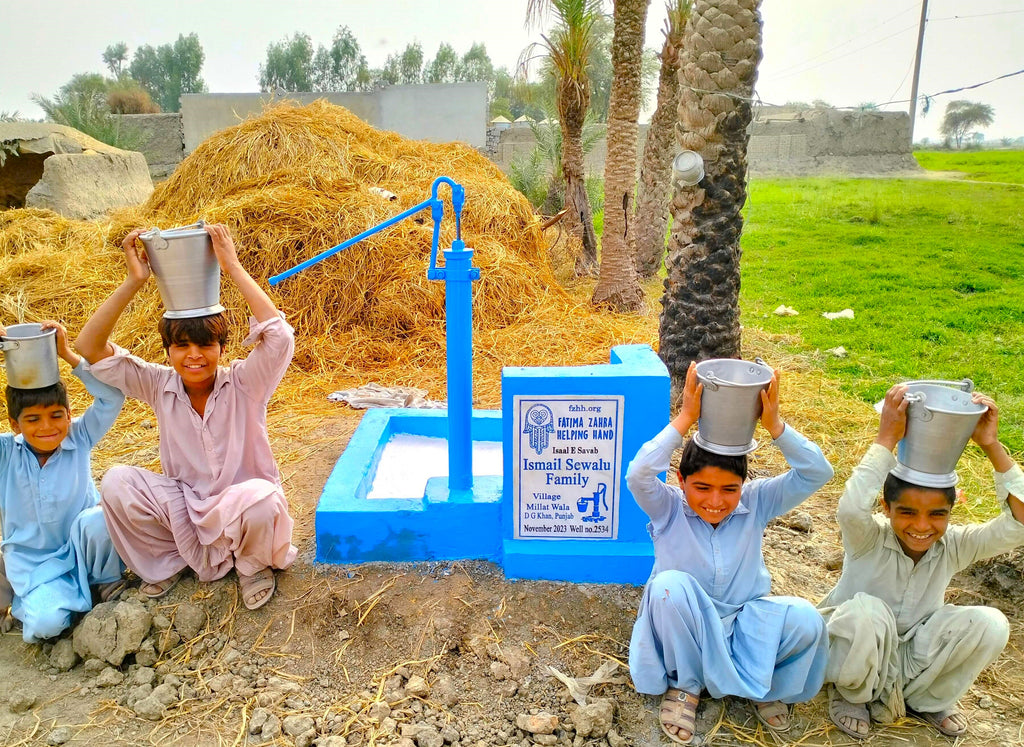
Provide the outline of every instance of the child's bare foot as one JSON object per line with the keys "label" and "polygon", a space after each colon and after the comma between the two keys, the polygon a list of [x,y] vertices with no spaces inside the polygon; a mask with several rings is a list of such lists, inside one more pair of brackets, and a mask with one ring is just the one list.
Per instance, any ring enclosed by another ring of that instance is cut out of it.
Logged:
{"label": "child's bare foot", "polygon": [[663,732],[674,742],[686,745],[691,744],[694,736],[696,719],[696,712],[700,701],[698,696],[678,689],[670,688],[665,692],[660,705],[660,722]]}
{"label": "child's bare foot", "polygon": [[0,634],[6,634],[12,631],[16,627],[17,623],[16,619],[11,614],[9,610],[0,612]]}
{"label": "child's bare foot", "polygon": [[843,698],[834,687],[829,686],[829,696],[828,711],[831,721],[842,731],[848,735],[858,739],[863,739],[869,737],[870,727],[870,716],[866,705],[851,703]]}
{"label": "child's bare foot", "polygon": [[159,599],[165,597],[174,587],[180,580],[182,573],[180,571],[168,578],[161,581],[150,583],[143,583],[140,587],[140,591],[147,597],[151,599]]}
{"label": "child's bare foot", "polygon": [[245,575],[238,572],[239,584],[242,592],[243,602],[247,609],[252,610],[258,609],[269,602],[276,588],[276,582],[272,568],[267,567],[252,575]]}
{"label": "child's bare foot", "polygon": [[789,730],[791,723],[790,706],[780,701],[759,702],[751,701],[758,721],[774,732],[784,732]]}
{"label": "child's bare foot", "polygon": [[941,733],[947,736],[954,737],[962,736],[967,731],[967,721],[965,716],[955,705],[953,708],[937,712],[920,712],[909,709],[907,713],[933,726]]}

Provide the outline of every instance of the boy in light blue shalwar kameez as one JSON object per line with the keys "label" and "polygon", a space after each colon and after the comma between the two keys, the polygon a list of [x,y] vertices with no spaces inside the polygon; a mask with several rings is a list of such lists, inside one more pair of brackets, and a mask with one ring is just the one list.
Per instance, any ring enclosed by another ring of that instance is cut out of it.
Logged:
{"label": "boy in light blue shalwar kameez", "polygon": [[654,542],[655,562],[633,631],[629,656],[630,674],[639,693],[662,694],[661,726],[671,740],[688,745],[693,738],[699,694],[706,689],[713,699],[729,695],[751,699],[760,722],[776,732],[790,728],[789,704],[809,700],[821,689],[827,660],[827,637],[823,619],[810,602],[799,598],[770,596],[771,580],[762,556],[762,535],[770,520],[791,510],[830,480],[834,472],[818,447],[780,420],[777,372],[762,397],[762,422],[793,469],[776,477],[746,482],[746,456],[719,456],[689,441],[680,464],[681,489],[663,483],[657,476],[668,469],[673,451],[682,445],[684,435],[699,418],[701,388],[692,364],[687,376],[682,409],[672,423],[641,449],[627,471],[627,483],[635,499],[651,520],[648,529]]}
{"label": "boy in light blue shalwar kameez", "polygon": [[24,640],[30,643],[57,636],[71,624],[73,613],[88,611],[92,606],[92,584],[100,587],[101,598],[109,598],[124,589],[121,577],[124,567],[111,542],[91,474],[90,451],[114,423],[125,399],[121,391],[95,380],[83,360],[70,350],[64,329],[50,321],[42,326],[56,328],[58,353],[67,362],[95,400],[81,418],[71,420],[66,392],[62,381],[51,387],[27,390],[7,388],[8,414],[13,433],[0,434],[0,517],[3,529],[2,551],[6,575],[12,590],[11,615],[22,622]]}

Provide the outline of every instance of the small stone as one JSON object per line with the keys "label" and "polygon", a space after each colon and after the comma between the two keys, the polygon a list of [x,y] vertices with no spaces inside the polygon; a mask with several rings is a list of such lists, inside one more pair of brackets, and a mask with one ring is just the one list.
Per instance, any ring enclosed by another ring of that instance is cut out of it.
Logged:
{"label": "small stone", "polygon": [[441,728],[440,732],[441,736],[445,743],[452,744],[457,743],[461,736],[458,730],[450,724],[447,724]]}
{"label": "small stone", "polygon": [[151,697],[157,700],[167,707],[178,700],[177,689],[173,686],[168,684],[162,684],[153,690]]}
{"label": "small stone", "polygon": [[281,723],[278,717],[271,713],[268,716],[261,729],[261,737],[263,741],[268,741],[276,738],[281,735]]}
{"label": "small stone", "polygon": [[83,665],[83,669],[86,675],[93,677],[97,675],[107,667],[106,663],[98,659],[90,658],[91,659],[86,659]]}
{"label": "small stone", "polygon": [[271,715],[269,711],[263,708],[256,708],[252,713],[249,720],[248,729],[248,733],[252,735],[260,733],[269,716]]}
{"label": "small stone", "polygon": [[609,729],[606,738],[610,746],[611,747],[626,747],[628,740],[617,733],[616,729]]}
{"label": "small stone", "polygon": [[221,658],[222,663],[225,665],[230,665],[240,659],[242,655],[239,651],[232,646],[227,646],[223,652]]}
{"label": "small stone", "polygon": [[379,721],[381,721],[391,715],[391,707],[385,702],[379,701],[371,704],[368,710],[370,717]]}
{"label": "small stone", "polygon": [[178,676],[172,674],[168,674],[162,679],[162,684],[166,684],[170,685],[174,687],[178,687],[183,683]]}
{"label": "small stone", "polygon": [[780,521],[787,527],[803,532],[807,533],[811,532],[812,528],[813,520],[810,514],[804,511],[795,510],[787,513],[780,517]]}
{"label": "small stone", "polygon": [[63,638],[55,643],[49,654],[49,662],[53,668],[59,672],[64,672],[73,668],[81,659],[74,650],[72,638]]}
{"label": "small stone", "polygon": [[381,725],[382,731],[386,734],[390,734],[394,733],[397,729],[397,721],[394,719],[389,717],[382,720]]}
{"label": "small stone", "polygon": [[315,728],[314,718],[304,715],[292,715],[285,718],[283,722],[283,732],[289,736],[295,737],[300,735]]}
{"label": "small stone", "polygon": [[835,357],[839,358],[843,358],[847,357],[848,351],[842,345],[827,349],[826,351]]}
{"label": "small stone", "polygon": [[123,682],[124,678],[123,674],[119,671],[111,667],[107,667],[97,676],[94,684],[98,687],[110,687],[119,685]]}
{"label": "small stone", "polygon": [[459,702],[459,691],[451,677],[443,674],[437,678],[432,689],[432,699],[450,708]]}
{"label": "small stone", "polygon": [[611,727],[614,716],[614,704],[611,700],[600,699],[586,705],[579,707],[572,711],[571,716],[577,735],[584,737],[604,737]]}
{"label": "small stone", "polygon": [[511,680],[507,680],[500,683],[497,688],[497,691],[500,696],[504,698],[510,698],[515,696],[519,688],[519,684]]}
{"label": "small stone", "polygon": [[311,747],[316,739],[316,733],[315,729],[311,729],[306,732],[297,736],[294,743],[296,747]]}
{"label": "small stone", "polygon": [[158,653],[162,654],[166,653],[178,645],[181,641],[181,636],[175,630],[169,629],[164,631],[155,637],[155,646]]}
{"label": "small stone", "polygon": [[992,698],[986,695],[982,695],[978,700],[978,705],[980,708],[989,709],[994,706],[994,702]]}
{"label": "small stone", "polygon": [[137,685],[152,685],[157,677],[155,670],[149,667],[140,666],[131,676],[129,679],[130,684]]}
{"label": "small stone", "polygon": [[175,611],[173,625],[183,641],[189,641],[196,637],[206,624],[206,614],[202,607],[186,602],[178,605]]}
{"label": "small stone", "polygon": [[232,683],[233,677],[230,673],[223,673],[210,679],[207,683],[211,691],[216,693],[225,690],[229,689]]}
{"label": "small stone", "polygon": [[508,666],[511,673],[511,678],[520,681],[528,674],[530,667],[530,661],[528,656],[518,647],[506,647],[503,651],[503,660]]}
{"label": "small stone", "polygon": [[408,681],[405,687],[406,693],[415,697],[424,698],[428,697],[430,693],[430,689],[424,678],[418,675],[413,675]]}
{"label": "small stone", "polygon": [[395,746],[396,747],[417,747],[416,743],[410,738],[403,737],[399,739]]}
{"label": "small stone", "polygon": [[171,627],[171,621],[164,614],[157,614],[153,616],[152,624],[154,628],[160,631],[165,631]]}
{"label": "small stone", "polygon": [[178,692],[180,700],[190,700],[196,696],[196,692],[194,688],[186,682],[180,685]]}
{"label": "small stone", "polygon": [[8,702],[10,710],[14,713],[24,713],[34,706],[36,700],[36,696],[17,691],[10,695]]}
{"label": "small stone", "polygon": [[384,699],[389,705],[393,706],[406,698],[403,691],[399,690],[386,690],[384,694]]}
{"label": "small stone", "polygon": [[126,703],[129,708],[133,708],[135,704],[152,694],[153,688],[151,684],[143,684],[130,689],[127,695]]}
{"label": "small stone", "polygon": [[57,727],[50,732],[47,738],[47,745],[63,745],[73,737],[70,727]]}
{"label": "small stone", "polygon": [[134,602],[105,602],[97,605],[87,614],[75,628],[72,637],[75,652],[83,658],[96,658],[101,659],[115,666],[120,666],[126,656],[135,653],[146,638],[151,627],[152,615],[146,607]]}
{"label": "small stone", "polygon": [[142,643],[135,655],[136,663],[144,667],[153,667],[158,660],[155,644],[151,637]]}
{"label": "small stone", "polygon": [[511,671],[508,665],[504,663],[495,661],[490,664],[490,671],[492,676],[499,681],[509,679],[511,678]]}
{"label": "small stone", "polygon": [[532,736],[532,740],[535,744],[546,745],[548,746],[557,744],[559,740],[558,736],[553,734],[536,734]]}
{"label": "small stone", "polygon": [[558,720],[557,716],[542,712],[534,715],[524,714],[517,715],[516,720],[516,726],[526,732],[533,734],[552,734],[558,726]]}
{"label": "small stone", "polygon": [[157,721],[163,719],[165,712],[165,705],[151,695],[139,701],[134,705],[133,709],[137,715],[148,720]]}
{"label": "small stone", "polygon": [[842,569],[844,562],[844,555],[841,551],[830,555],[824,561],[825,568],[830,571],[837,571]]}
{"label": "small stone", "polygon": [[318,743],[318,747],[347,747],[347,741],[344,736],[332,735],[320,739]]}

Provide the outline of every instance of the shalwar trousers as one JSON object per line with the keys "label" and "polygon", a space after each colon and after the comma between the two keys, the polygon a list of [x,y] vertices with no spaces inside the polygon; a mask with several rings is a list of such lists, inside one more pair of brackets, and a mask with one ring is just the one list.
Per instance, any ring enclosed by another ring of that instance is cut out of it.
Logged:
{"label": "shalwar trousers", "polygon": [[840,695],[851,703],[871,704],[872,719],[888,723],[903,716],[907,708],[920,712],[934,713],[953,708],[985,667],[996,660],[1008,641],[1009,625],[1003,613],[990,607],[944,605],[902,635],[898,634],[894,612],[881,600],[865,593],[858,593],[828,614],[829,660],[825,680],[834,684]]}
{"label": "shalwar trousers", "polygon": [[811,699],[821,689],[827,660],[827,638],[823,617],[807,600],[772,596],[753,599],[735,608],[715,601],[689,573],[672,570],[659,573],[647,585],[631,640],[628,665],[637,691],[657,696],[671,687],[698,694],[705,688],[714,699],[729,695],[765,702],[778,700],[789,704]]}

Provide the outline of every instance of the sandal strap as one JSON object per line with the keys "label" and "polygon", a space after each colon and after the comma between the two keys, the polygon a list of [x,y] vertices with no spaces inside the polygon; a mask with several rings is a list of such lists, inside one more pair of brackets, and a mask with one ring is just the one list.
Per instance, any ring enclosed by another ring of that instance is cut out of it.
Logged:
{"label": "sandal strap", "polygon": [[[663,697],[660,708],[660,713],[664,722],[666,713],[672,717],[670,724],[691,733],[695,732],[696,718],[696,711],[700,701],[699,697],[688,692],[670,688]],[[683,704],[681,709],[671,707],[673,703]]]}

